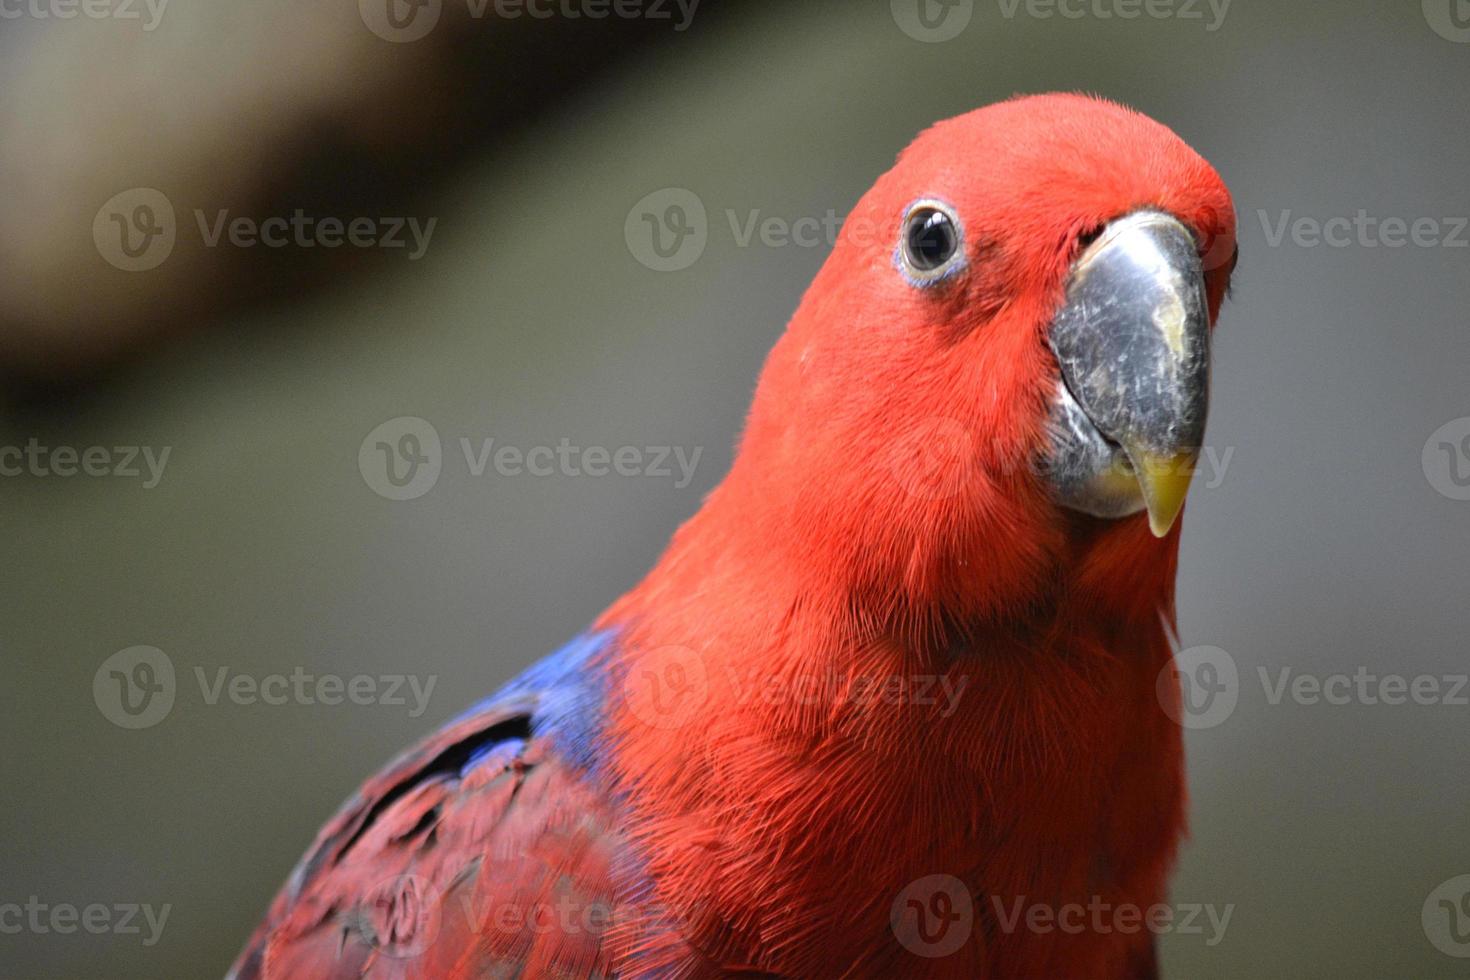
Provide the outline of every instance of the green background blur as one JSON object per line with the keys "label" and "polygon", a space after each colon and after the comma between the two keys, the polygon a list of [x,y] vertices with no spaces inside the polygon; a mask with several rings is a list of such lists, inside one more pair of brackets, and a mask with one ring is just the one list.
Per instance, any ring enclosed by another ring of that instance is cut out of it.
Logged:
{"label": "green background blur", "polygon": [[[1048,17],[983,0],[956,38],[925,44],[905,33],[887,1],[704,5],[688,29],[575,26],[586,58],[553,58],[563,25],[442,24],[443,39],[396,45],[372,35],[352,4],[254,7],[176,0],[151,33],[131,24],[23,18],[0,23],[0,176],[13,192],[0,208],[0,347],[9,379],[0,445],[172,447],[163,479],[0,477],[4,804],[0,811],[0,902],[170,904],[163,936],[0,933],[0,977],[205,977],[222,975],[319,824],[381,762],[573,635],[642,573],[725,470],[759,366],[828,248],[737,243],[729,219],[841,216],[927,123],[1020,92],[1080,88],[1127,102],[1172,126],[1220,169],[1237,198],[1243,250],[1235,294],[1218,331],[1210,445],[1234,450],[1223,482],[1197,487],[1185,521],[1179,594],[1182,645],[1225,649],[1239,670],[1238,707],[1223,723],[1189,733],[1192,833],[1175,879],[1175,901],[1235,905],[1223,942],[1176,934],[1162,943],[1167,977],[1465,977],[1470,963],[1435,948],[1420,919],[1431,890],[1470,869],[1470,706],[1271,703],[1257,673],[1448,675],[1466,672],[1470,509],[1422,461],[1430,434],[1470,412],[1470,248],[1272,241],[1281,217],[1442,219],[1470,215],[1470,42],[1467,4],[1235,0],[1221,20],[1202,2],[1199,18]],[[189,211],[285,214],[304,203],[317,215],[438,218],[426,255],[200,252]],[[677,446],[704,452],[688,487],[671,478],[471,475],[459,439],[508,445]],[[194,676],[404,673],[437,680],[428,706],[207,703]],[[179,209],[179,251],[154,272],[124,273],[103,262],[91,236],[93,213],[116,192],[160,187]],[[430,493],[402,503],[375,494],[358,469],[359,445],[376,426],[403,415],[428,419],[443,440],[443,473]],[[139,731],[114,726],[93,700],[93,674],[112,653],[141,643],[164,650],[178,672],[176,704],[162,723]],[[624,235],[630,208],[660,188],[689,188],[708,209],[708,248],[686,270],[648,270]]]}

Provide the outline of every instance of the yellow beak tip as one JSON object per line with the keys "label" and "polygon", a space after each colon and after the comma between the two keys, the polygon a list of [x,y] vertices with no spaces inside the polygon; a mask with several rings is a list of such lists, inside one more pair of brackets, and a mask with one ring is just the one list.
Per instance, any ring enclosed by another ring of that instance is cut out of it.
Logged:
{"label": "yellow beak tip", "polygon": [[1198,453],[1188,453],[1164,456],[1142,452],[1130,452],[1148,513],[1150,528],[1155,537],[1165,538],[1175,525],[1183,508],[1195,470]]}
{"label": "yellow beak tip", "polygon": [[1149,523],[1151,531],[1156,538],[1162,539],[1168,536],[1177,521],[1177,517],[1165,517],[1161,513],[1150,511],[1149,516]]}

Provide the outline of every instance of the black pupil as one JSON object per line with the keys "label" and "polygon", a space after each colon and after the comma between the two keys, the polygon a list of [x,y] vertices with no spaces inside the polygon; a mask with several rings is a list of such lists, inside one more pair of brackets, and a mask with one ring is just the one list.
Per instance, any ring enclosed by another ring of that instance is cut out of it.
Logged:
{"label": "black pupil", "polygon": [[957,237],[954,226],[947,215],[937,210],[927,209],[915,214],[910,220],[908,242],[911,260],[917,269],[931,271],[943,265],[954,255],[957,245]]}

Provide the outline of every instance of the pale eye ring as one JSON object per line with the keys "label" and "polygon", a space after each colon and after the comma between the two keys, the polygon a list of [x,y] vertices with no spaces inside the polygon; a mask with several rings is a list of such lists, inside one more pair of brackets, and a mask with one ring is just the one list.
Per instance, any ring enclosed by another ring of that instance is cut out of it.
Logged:
{"label": "pale eye ring", "polygon": [[914,286],[926,287],[948,279],[965,266],[965,256],[963,228],[952,207],[939,201],[926,199],[916,202],[907,209],[902,224],[901,236],[895,261],[906,279]]}

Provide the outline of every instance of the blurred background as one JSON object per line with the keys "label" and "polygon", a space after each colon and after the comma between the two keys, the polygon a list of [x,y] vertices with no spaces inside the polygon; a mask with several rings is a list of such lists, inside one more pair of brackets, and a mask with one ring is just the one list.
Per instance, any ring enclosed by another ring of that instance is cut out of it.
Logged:
{"label": "blurred background", "polygon": [[[1470,5],[1460,0],[1272,4],[1242,0],[878,0],[790,3],[649,1],[600,20],[584,0],[535,7],[457,0],[227,3],[222,0],[0,0],[0,503],[4,806],[0,806],[0,976],[202,977],[221,976],[319,825],[373,768],[575,633],[639,576],[725,471],[762,358],[830,248],[831,229],[912,137],[931,122],[1019,92],[1086,89],[1129,103],[1173,127],[1221,170],[1237,199],[1243,257],[1218,335],[1211,442],[1218,464],[1199,478],[1185,524],[1179,594],[1183,663],[1204,694],[1189,731],[1192,833],[1175,880],[1174,901],[1233,908],[1225,935],[1171,933],[1162,943],[1166,977],[1461,977],[1470,975],[1470,714],[1465,619],[1470,528],[1470,119]],[[604,476],[585,448],[637,451]]]}

